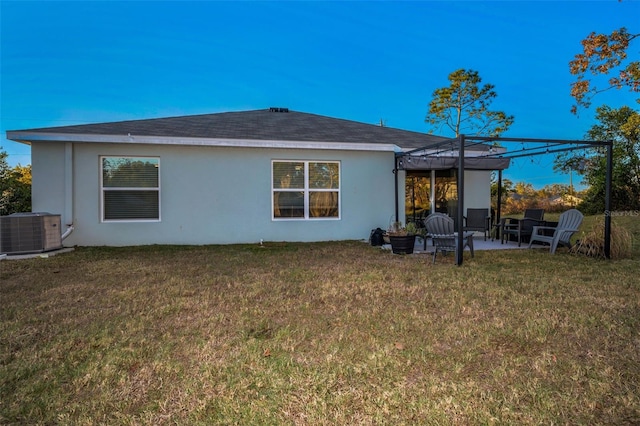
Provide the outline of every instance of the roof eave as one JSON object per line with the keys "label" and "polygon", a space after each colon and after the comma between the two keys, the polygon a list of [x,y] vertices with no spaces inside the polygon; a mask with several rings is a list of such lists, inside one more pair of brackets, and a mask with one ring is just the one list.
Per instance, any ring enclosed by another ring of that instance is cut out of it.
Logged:
{"label": "roof eave", "polygon": [[400,149],[396,144],[374,143],[335,142],[325,141],[295,141],[273,140],[241,139],[207,138],[154,136],[120,135],[86,134],[17,131],[7,131],[7,139],[22,143],[29,144],[33,142],[61,142],[84,143],[109,143],[155,145],[213,146],[224,147],[295,149],[312,149],[396,152]]}

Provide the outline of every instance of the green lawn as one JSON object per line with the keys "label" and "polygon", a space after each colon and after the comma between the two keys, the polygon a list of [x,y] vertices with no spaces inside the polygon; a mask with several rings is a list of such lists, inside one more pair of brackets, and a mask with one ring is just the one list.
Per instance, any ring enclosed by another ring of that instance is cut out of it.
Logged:
{"label": "green lawn", "polygon": [[457,268],[451,255],[432,264],[429,255],[398,256],[360,242],[189,247],[79,248],[72,253],[41,259],[0,262],[0,424],[202,424],[312,425],[321,424],[462,424],[639,424],[640,415],[640,216],[614,217],[635,235],[633,257],[614,261],[597,260],[569,254],[565,248],[552,257],[547,250],[478,251],[472,260],[465,251],[465,263]]}

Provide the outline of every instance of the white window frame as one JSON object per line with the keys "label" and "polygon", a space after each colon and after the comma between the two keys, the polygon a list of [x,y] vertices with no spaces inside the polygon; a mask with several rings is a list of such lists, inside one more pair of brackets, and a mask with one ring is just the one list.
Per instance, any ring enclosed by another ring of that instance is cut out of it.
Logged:
{"label": "white window frame", "polygon": [[[280,159],[275,159],[271,161],[271,217],[272,221],[313,221],[340,220],[342,204],[341,200],[342,172],[341,161],[337,160],[302,160]],[[282,188],[274,188],[274,163],[304,163],[304,188],[293,188],[288,191]],[[304,217],[275,217],[275,213],[274,209],[275,203],[275,191],[294,192],[303,192],[304,196]],[[309,189],[309,163],[330,163],[338,165],[338,188],[318,189]],[[338,213],[336,217],[311,217],[310,212],[310,192],[337,192],[338,196]]]}
{"label": "white window frame", "polygon": [[[146,222],[156,223],[161,221],[161,193],[161,161],[159,156],[153,156],[117,155],[100,155],[99,160],[100,188],[100,221],[103,223],[124,223],[133,222],[137,223]],[[112,158],[121,159],[150,159],[157,160],[158,176],[158,187],[112,187],[104,188],[104,179],[103,160]],[[158,192],[158,218],[132,219],[105,219],[105,203],[104,198],[105,192],[112,191],[152,191],[154,190]]]}

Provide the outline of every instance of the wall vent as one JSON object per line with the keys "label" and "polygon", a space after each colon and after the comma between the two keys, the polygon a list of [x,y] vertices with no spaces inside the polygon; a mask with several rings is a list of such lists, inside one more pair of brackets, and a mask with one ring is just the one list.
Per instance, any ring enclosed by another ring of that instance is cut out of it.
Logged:
{"label": "wall vent", "polygon": [[269,110],[270,112],[287,113],[289,112],[289,110],[288,108],[274,107],[270,107]]}
{"label": "wall vent", "polygon": [[16,213],[8,216],[0,216],[0,253],[7,254],[19,254],[43,252],[58,249],[62,247],[61,231],[61,216],[47,213]]}

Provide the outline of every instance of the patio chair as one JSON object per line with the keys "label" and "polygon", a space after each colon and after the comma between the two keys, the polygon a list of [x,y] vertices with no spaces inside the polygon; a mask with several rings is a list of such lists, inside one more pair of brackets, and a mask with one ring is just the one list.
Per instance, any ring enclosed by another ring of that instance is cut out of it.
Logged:
{"label": "patio chair", "polygon": [[[435,263],[438,251],[446,255],[447,252],[453,252],[457,254],[458,233],[454,232],[454,220],[445,214],[441,213],[434,213],[425,218],[425,225],[427,234],[432,240],[434,246],[433,259],[433,263]],[[474,256],[473,239],[473,232],[463,232],[463,244],[462,249],[468,246],[472,257]]]}
{"label": "patio chair", "polygon": [[578,231],[583,219],[583,214],[576,209],[571,209],[564,212],[560,215],[558,223],[556,227],[548,226],[534,226],[529,244],[530,249],[534,241],[537,241],[550,244],[550,254],[554,254],[559,244],[571,248],[570,239],[573,234]]}
{"label": "patio chair", "polygon": [[501,220],[500,228],[501,238],[501,244],[511,236],[515,236],[518,243],[518,247],[520,247],[522,242],[525,237],[530,237],[533,231],[533,227],[537,225],[543,225],[544,209],[525,209],[524,217],[520,219],[512,218],[505,218]]}
{"label": "patio chair", "polygon": [[490,230],[491,221],[491,217],[488,208],[467,208],[467,215],[463,217],[464,222],[465,226],[463,228],[464,231],[476,231],[483,232],[485,242],[487,239],[487,235]]}

